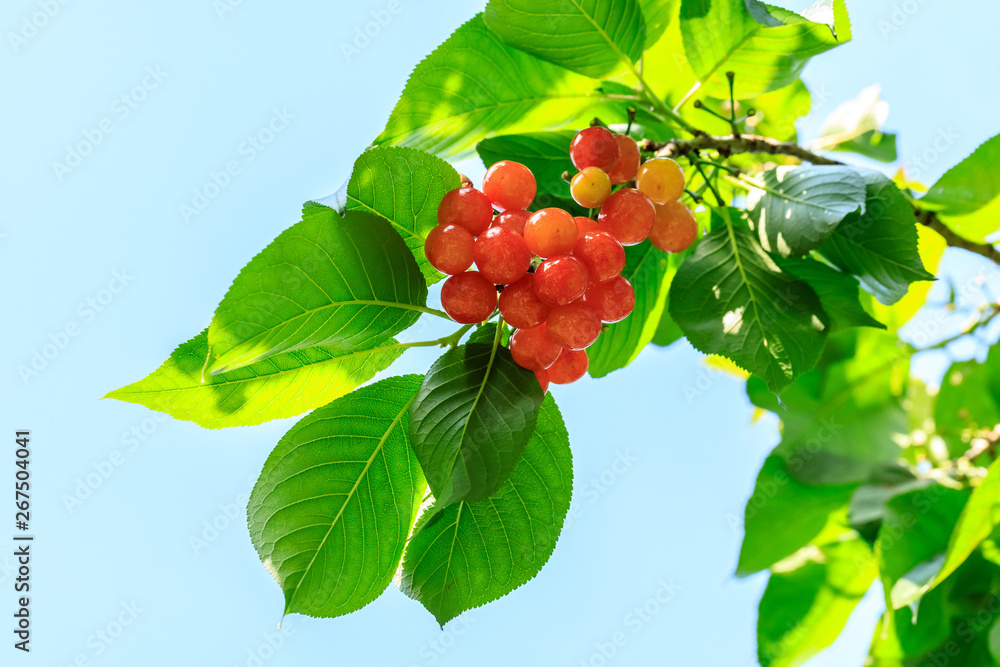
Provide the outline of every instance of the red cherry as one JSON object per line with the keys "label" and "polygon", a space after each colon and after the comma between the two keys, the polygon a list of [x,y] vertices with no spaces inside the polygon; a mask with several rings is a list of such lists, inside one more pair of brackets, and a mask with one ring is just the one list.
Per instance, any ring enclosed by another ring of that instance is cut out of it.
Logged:
{"label": "red cherry", "polygon": [[655,209],[648,197],[637,190],[632,188],[624,188],[612,194],[605,203],[598,216],[598,224],[605,231],[610,232],[621,244],[626,246],[638,244],[647,237],[653,225],[655,218]]}
{"label": "red cherry", "polygon": [[473,188],[460,188],[448,192],[441,201],[438,210],[438,222],[442,225],[458,225],[468,230],[473,236],[477,236],[489,227],[493,219],[493,206],[488,197],[483,193]]}
{"label": "red cherry", "polygon": [[580,379],[587,372],[589,365],[589,359],[585,350],[572,350],[566,349],[547,371],[549,381],[554,384],[570,384]]}
{"label": "red cherry", "polygon": [[641,157],[639,148],[635,140],[626,135],[614,135],[620,150],[620,157],[608,174],[612,184],[617,185],[627,183],[635,178],[640,165]]}
{"label": "red cherry", "polygon": [[457,225],[437,225],[428,235],[425,241],[425,253],[432,266],[444,273],[453,275],[464,272],[472,265],[475,240],[465,228]]}
{"label": "red cherry", "polygon": [[515,232],[506,227],[492,227],[480,235],[475,243],[474,256],[477,267],[486,279],[497,285],[504,285],[517,281],[526,274],[531,264],[532,256],[523,238]]}
{"label": "red cherry", "polygon": [[573,217],[564,210],[556,208],[547,208],[535,212],[526,223],[524,229],[524,238],[531,252],[543,258],[570,253],[577,239],[577,224]]}
{"label": "red cherry", "polygon": [[544,322],[550,308],[539,300],[535,292],[535,275],[529,273],[516,282],[507,285],[500,294],[499,301],[500,314],[507,323],[518,329],[534,327]]}
{"label": "red cherry", "polygon": [[541,370],[539,371],[534,371],[536,377],[543,391],[543,394],[547,392],[549,387],[550,382],[547,370]]}
{"label": "red cherry", "polygon": [[617,322],[626,318],[633,310],[635,303],[635,292],[629,281],[620,275],[607,281],[596,284],[589,288],[583,300],[604,322]]}
{"label": "red cherry", "polygon": [[502,211],[494,220],[493,227],[501,226],[509,228],[523,236],[525,225],[527,221],[532,215],[530,211],[515,209]]}
{"label": "red cherry", "polygon": [[593,231],[585,234],[578,240],[574,248],[573,255],[582,262],[586,267],[592,282],[601,282],[619,275],[625,266],[626,258],[624,248],[615,238],[605,231]]}
{"label": "red cherry", "polygon": [[568,304],[582,296],[588,288],[590,280],[586,267],[581,261],[571,256],[557,256],[544,261],[536,270],[534,275],[535,291],[540,301],[552,306]]}
{"label": "red cherry", "polygon": [[597,223],[592,218],[581,216],[577,216],[573,218],[577,222],[578,237],[581,237],[588,232],[601,230]]}
{"label": "red cherry", "polygon": [[441,297],[442,305],[449,316],[459,324],[471,324],[485,321],[495,310],[497,302],[496,290],[495,285],[485,278],[476,270],[455,275],[447,279],[442,286]]}
{"label": "red cherry", "polygon": [[618,143],[611,132],[605,128],[598,126],[593,126],[581,130],[573,139],[570,146],[570,157],[577,170],[582,171],[588,167],[597,167],[606,172],[613,168],[619,159],[620,151]]}
{"label": "red cherry", "polygon": [[536,192],[536,180],[530,169],[524,165],[513,161],[506,160],[495,163],[487,172],[483,184],[483,190],[498,210],[518,209],[525,209],[533,202]]}
{"label": "red cherry", "polygon": [[510,339],[510,351],[515,361],[524,368],[534,371],[543,371],[553,364],[562,352],[562,348],[551,339],[547,331],[546,323],[535,327],[516,330]]}
{"label": "red cherry", "polygon": [[566,349],[575,350],[585,349],[595,342],[601,333],[602,327],[601,319],[593,309],[581,300],[569,304],[553,307],[548,316],[546,322],[551,339]]}

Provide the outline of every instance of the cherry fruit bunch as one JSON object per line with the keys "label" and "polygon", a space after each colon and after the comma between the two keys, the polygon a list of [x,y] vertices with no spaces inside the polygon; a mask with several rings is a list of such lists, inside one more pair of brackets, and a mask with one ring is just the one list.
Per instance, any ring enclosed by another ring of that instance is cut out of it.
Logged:
{"label": "cherry fruit bunch", "polygon": [[486,173],[481,190],[466,186],[448,192],[439,204],[437,225],[425,239],[425,253],[432,266],[450,276],[442,286],[441,299],[444,310],[460,325],[487,321],[499,306],[501,318],[515,329],[510,341],[510,351],[517,364],[536,373],[541,385],[573,383],[587,372],[589,362],[586,349],[598,339],[604,324],[624,320],[635,307],[635,289],[621,274],[626,264],[625,246],[636,245],[647,239],[662,251],[679,252],[690,246],[698,235],[694,213],[679,200],[686,190],[683,169],[671,158],[653,158],[642,162],[639,146],[630,136],[614,134],[600,125],[580,130],[570,145],[570,159],[578,171],[570,181],[570,194],[581,207],[598,211],[596,218],[577,216],[557,207],[528,212],[537,192],[536,178],[526,165],[506,160],[495,163]]}

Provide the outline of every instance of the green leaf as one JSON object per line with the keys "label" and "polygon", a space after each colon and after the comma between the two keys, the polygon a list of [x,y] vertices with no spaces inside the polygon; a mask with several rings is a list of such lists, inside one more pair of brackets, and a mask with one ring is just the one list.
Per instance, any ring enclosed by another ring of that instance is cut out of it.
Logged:
{"label": "green leaf", "polygon": [[587,107],[602,100],[593,80],[544,61],[505,44],[497,34],[488,29],[480,13],[462,26],[416,67],[376,144],[409,146],[446,157],[466,157],[479,140],[493,134],[554,129],[578,118]]}
{"label": "green leaf", "polygon": [[706,354],[721,354],[749,372],[763,379],[773,391],[778,391],[815,365],[823,348],[828,327],[818,299],[809,285],[780,270],[760,246],[753,234],[736,217],[740,213],[732,209],[715,209],[713,213],[713,231],[698,243],[693,253],[679,268],[670,286],[670,313],[692,344]]}
{"label": "green leaf", "polygon": [[424,243],[427,235],[437,224],[438,205],[446,193],[461,186],[459,174],[446,162],[432,155],[408,148],[389,147],[369,149],[356,160],[347,191],[347,210],[359,210],[377,214],[387,219],[412,252],[423,275],[430,285],[444,277],[427,260],[424,251]]}
{"label": "green leaf", "polygon": [[419,376],[394,377],[361,389],[319,409],[298,422],[281,440],[268,458],[247,506],[251,538],[266,568],[278,582],[285,594],[285,612],[330,618],[353,612],[377,598],[390,582],[399,565],[404,547],[426,486],[408,442],[407,413],[419,384]]}
{"label": "green leaf", "polygon": [[214,314],[208,335],[213,361],[208,368],[213,373],[223,373],[274,355],[324,345],[345,351],[364,349],[411,326],[426,309],[427,286],[409,249],[384,218],[359,212],[349,212],[342,217],[329,207],[307,203],[301,221],[284,232],[243,268]]}
{"label": "green leaf", "polygon": [[736,576],[746,576],[765,569],[790,556],[811,542],[827,525],[833,513],[846,509],[856,485],[830,486],[816,486],[804,484],[790,475],[786,461],[780,456],[772,455],[766,459],[758,475],[753,494],[746,504],[744,520],[745,532],[736,572]]}
{"label": "green leaf", "polygon": [[824,148],[830,150],[856,153],[883,162],[893,162],[897,159],[896,142],[896,135],[882,131],[889,112],[889,104],[880,98],[880,86],[874,85],[865,89],[856,97],[842,104],[827,117],[821,129],[819,143]]}
{"label": "green leaf", "polygon": [[859,284],[853,277],[823,263],[810,258],[790,258],[779,260],[778,264],[782,270],[810,284],[818,296],[823,309],[829,317],[831,324],[831,332],[850,327],[873,327],[883,329],[887,328],[873,318],[864,308],[860,300]]}
{"label": "green leaf", "polygon": [[516,465],[535,425],[543,394],[535,375],[516,364],[507,348],[500,346],[500,336],[494,335],[492,344],[472,343],[449,350],[432,365],[421,386],[411,410],[411,435],[414,450],[439,507],[463,500],[481,500],[491,495],[502,485]]}
{"label": "green leaf", "polygon": [[576,170],[569,157],[569,146],[576,133],[572,131],[558,131],[496,136],[485,139],[477,144],[476,150],[487,168],[502,160],[512,160],[522,163],[531,169],[536,179],[537,193],[531,208],[535,209],[556,206],[564,209],[566,201],[576,208],[571,198],[569,185],[562,177],[563,172],[569,171],[572,175]]}
{"label": "green leaf", "polygon": [[663,36],[676,13],[681,0],[639,0],[640,6],[646,29],[645,45],[647,49],[653,46]]}
{"label": "green leaf", "polygon": [[892,163],[898,159],[897,148],[897,135],[893,133],[885,133],[877,131],[869,131],[834,146],[829,150],[844,152],[852,152],[874,160],[886,163]]}
{"label": "green leaf", "polygon": [[817,251],[839,268],[858,277],[863,287],[884,304],[892,304],[900,300],[907,292],[911,282],[935,279],[923,266],[918,253],[916,223],[912,208],[897,187],[883,174],[869,170],[860,170],[866,184],[867,195],[863,215],[853,214],[844,219],[825,243]]}
{"label": "green leaf", "polygon": [[762,667],[790,667],[800,665],[831,645],[844,628],[851,613],[871,585],[877,572],[870,548],[860,538],[824,546],[815,550],[814,558],[792,570],[773,573],[760,602],[758,624],[758,658]]}
{"label": "green leaf", "polygon": [[434,514],[436,507],[429,510],[430,520],[419,522],[406,551],[403,563],[401,588],[410,597],[420,601],[442,625],[462,612],[498,599],[532,579],[552,554],[569,507],[572,489],[572,461],[567,432],[558,409],[549,393],[540,409],[536,426],[520,460],[507,481],[489,499],[453,504]]}
{"label": "green leaf", "polygon": [[781,420],[782,441],[774,452],[787,460],[792,475],[809,484],[849,484],[865,482],[880,470],[896,462],[902,453],[895,441],[910,432],[907,417],[902,405],[902,388],[897,386],[899,376],[906,377],[909,356],[905,349],[897,348],[895,336],[872,329],[845,331],[831,338],[831,347],[845,347],[841,354],[814,371],[802,376],[782,393],[781,404],[760,380],[752,377],[747,384],[747,393],[754,404],[777,414]]}
{"label": "green leaf", "polygon": [[860,174],[849,166],[784,166],[766,171],[763,175],[763,189],[754,188],[748,193],[747,204],[753,229],[757,232],[761,243],[767,251],[786,257],[803,255],[821,245],[848,214],[859,210],[864,211],[866,196],[865,182]]}
{"label": "green leaf", "polygon": [[545,60],[590,77],[599,78],[613,73],[623,65],[631,67],[643,53],[646,38],[645,25],[639,2],[635,0],[489,0],[484,12],[485,21],[488,27],[498,33],[507,44]]}
{"label": "green leaf", "polygon": [[598,340],[587,351],[589,359],[589,372],[592,377],[599,378],[630,364],[647,344],[653,340],[665,310],[670,282],[679,265],[679,260],[656,248],[649,241],[626,248],[626,266],[622,274],[632,285],[636,293],[636,302],[632,314],[621,322],[610,324]]}
{"label": "green leaf", "polygon": [[1000,229],[1000,148],[1000,134],[981,144],[972,154],[944,174],[919,201],[920,207],[937,211],[942,221],[958,234],[972,241],[982,243]]}
{"label": "green leaf", "polygon": [[275,419],[292,417],[329,402],[349,392],[389,366],[406,348],[390,337],[362,351],[346,351],[334,348],[317,347],[276,355],[241,368],[201,379],[202,370],[208,351],[207,330],[178,347],[160,367],[144,379],[111,392],[104,397],[135,403],[208,428],[252,425]]}
{"label": "green leaf", "polygon": [[910,604],[941,583],[966,561],[973,552],[993,531],[1000,523],[1000,461],[995,461],[990,467],[987,475],[973,491],[950,535],[947,548],[944,554],[929,561],[918,565],[897,582],[892,591],[893,606],[899,607]]}
{"label": "green leaf", "polygon": [[[681,0],[680,25],[687,57],[704,93],[721,98],[728,96],[727,71],[734,71],[737,96],[743,98],[778,89],[796,80],[810,58],[849,40],[850,36],[842,34],[839,42],[831,25],[809,21],[797,14],[752,0]],[[841,0],[835,3],[835,12],[846,22],[846,11]]]}
{"label": "green leaf", "polygon": [[973,361],[955,362],[945,374],[935,406],[934,417],[936,428],[951,445],[957,458],[970,448],[971,437],[984,435],[1000,423],[1000,348],[993,347],[983,364]]}
{"label": "green leaf", "polygon": [[939,485],[894,496],[886,503],[886,513],[875,545],[883,584],[893,608],[901,608],[914,602],[920,595],[913,595],[913,590],[925,583],[925,575],[932,570],[931,578],[936,574],[941,564],[930,564],[935,558],[943,558],[951,533],[968,499],[968,493]]}
{"label": "green leaf", "polygon": [[658,346],[667,347],[685,336],[670,314],[669,309],[669,288],[661,317],[653,338],[650,342]]}

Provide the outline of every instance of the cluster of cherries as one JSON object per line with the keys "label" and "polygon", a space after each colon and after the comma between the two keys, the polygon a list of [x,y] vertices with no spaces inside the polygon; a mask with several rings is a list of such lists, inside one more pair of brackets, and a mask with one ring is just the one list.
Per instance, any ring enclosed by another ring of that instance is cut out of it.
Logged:
{"label": "cluster of cherries", "polygon": [[[441,299],[446,313],[459,324],[474,324],[488,319],[499,305],[501,317],[516,330],[511,337],[510,351],[517,364],[536,373],[541,385],[572,383],[584,375],[590,362],[585,350],[597,340],[605,323],[620,322],[633,311],[636,295],[629,281],[620,275],[626,264],[625,246],[637,244],[648,238],[659,249],[678,253],[694,243],[698,227],[692,210],[679,202],[686,182],[680,165],[668,158],[655,158],[642,162],[639,147],[630,136],[613,134],[604,127],[594,126],[580,131],[571,142],[570,157],[578,171],[569,184],[573,199],[585,209],[600,209],[596,219],[573,215],[560,208],[546,208],[529,213],[537,188],[534,175],[526,165],[511,161],[496,162],[487,172],[481,190],[465,186],[445,194],[438,209],[438,226],[428,234],[425,244],[426,257],[435,268],[451,276],[442,286]],[[613,188],[635,181],[635,187]]]}

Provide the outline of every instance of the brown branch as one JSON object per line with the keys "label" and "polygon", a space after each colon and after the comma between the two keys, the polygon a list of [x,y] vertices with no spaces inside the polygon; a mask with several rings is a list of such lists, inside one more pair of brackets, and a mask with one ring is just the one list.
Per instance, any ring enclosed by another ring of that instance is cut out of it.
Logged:
{"label": "brown branch", "polygon": [[[698,151],[706,150],[714,151],[723,157],[745,153],[760,153],[790,156],[802,161],[818,165],[845,165],[840,161],[828,158],[808,150],[792,142],[780,142],[766,137],[755,135],[743,135],[736,137],[722,137],[700,133],[692,139],[674,139],[661,143],[645,141],[644,150],[654,151],[659,157],[698,156]],[[960,236],[945,225],[934,212],[922,209],[914,205],[914,213],[918,222],[932,229],[943,237],[947,245],[978,254],[1000,265],[1000,253],[993,245],[976,243]]]}

